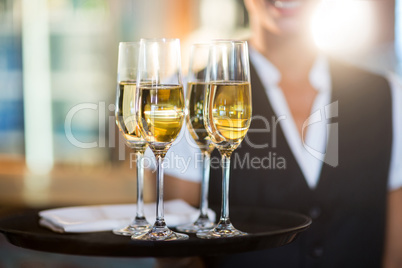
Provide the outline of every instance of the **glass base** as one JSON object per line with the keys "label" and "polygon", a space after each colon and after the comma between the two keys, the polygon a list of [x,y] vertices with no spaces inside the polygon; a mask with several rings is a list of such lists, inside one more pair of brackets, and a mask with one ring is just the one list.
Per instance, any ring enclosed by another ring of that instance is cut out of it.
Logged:
{"label": "glass base", "polygon": [[147,232],[151,229],[152,225],[143,217],[141,218],[137,218],[129,225],[125,227],[113,230],[113,233],[117,235],[130,236],[134,235],[135,234],[142,234]]}
{"label": "glass base", "polygon": [[189,236],[185,234],[177,233],[171,230],[167,227],[156,227],[154,226],[151,230],[145,233],[132,234],[131,239],[136,240],[158,241],[167,241],[180,240],[184,240],[189,239]]}
{"label": "glass base", "polygon": [[197,238],[208,239],[223,238],[241,236],[247,235],[247,233],[236,229],[229,221],[224,222],[220,221],[213,229],[209,230],[202,230],[196,233]]}
{"label": "glass base", "polygon": [[209,230],[214,227],[215,223],[211,221],[208,217],[209,216],[203,217],[200,216],[197,220],[193,223],[177,226],[176,229],[179,231],[189,233],[196,233],[199,231],[205,230]]}

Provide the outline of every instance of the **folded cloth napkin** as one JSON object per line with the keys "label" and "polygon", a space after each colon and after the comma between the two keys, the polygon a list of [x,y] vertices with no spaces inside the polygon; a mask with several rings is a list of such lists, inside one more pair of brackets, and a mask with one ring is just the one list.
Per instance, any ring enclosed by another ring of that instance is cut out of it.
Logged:
{"label": "folded cloth napkin", "polygon": [[[106,231],[128,225],[132,220],[136,212],[136,204],[122,204],[120,205],[107,205],[85,206],[69,207],[45,210],[39,212],[40,219],[39,224],[52,230],[60,233],[69,232],[78,233],[89,232]],[[199,217],[199,210],[191,206],[184,201],[178,199],[164,202],[164,212],[165,220],[168,226],[173,227],[183,224],[193,222]],[[155,220],[156,208],[155,203],[144,204],[144,213],[148,221],[153,224]],[[209,209],[208,214],[211,220],[215,221],[215,213]]]}

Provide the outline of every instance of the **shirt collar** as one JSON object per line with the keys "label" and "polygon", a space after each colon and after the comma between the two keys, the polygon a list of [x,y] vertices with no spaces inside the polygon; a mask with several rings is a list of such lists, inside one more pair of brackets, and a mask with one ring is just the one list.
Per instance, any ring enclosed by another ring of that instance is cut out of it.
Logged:
{"label": "shirt collar", "polygon": [[309,78],[311,84],[317,91],[324,92],[329,92],[331,89],[331,80],[328,61],[326,57],[322,54],[319,54],[315,61],[311,70],[310,69]]}
{"label": "shirt collar", "polygon": [[[253,64],[256,68],[257,73],[263,84],[266,89],[269,90],[273,88],[277,88],[281,78],[281,75],[279,71],[271,62],[255,49],[249,46],[250,59]],[[309,79],[311,84],[317,91],[322,92],[331,92],[331,81],[330,77],[328,60],[323,54],[319,54],[314,63],[310,71],[309,75]]]}
{"label": "shirt collar", "polygon": [[281,75],[278,69],[266,58],[260,53],[256,50],[249,46],[249,49],[250,59],[255,67],[255,68],[260,79],[263,84],[266,88],[271,88],[272,86],[276,87],[281,79]]}

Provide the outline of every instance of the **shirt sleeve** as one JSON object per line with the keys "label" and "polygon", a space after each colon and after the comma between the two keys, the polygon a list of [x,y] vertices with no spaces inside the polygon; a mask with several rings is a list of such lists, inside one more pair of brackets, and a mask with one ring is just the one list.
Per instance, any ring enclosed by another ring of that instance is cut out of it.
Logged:
{"label": "shirt sleeve", "polygon": [[387,76],[390,83],[392,100],[393,128],[393,134],[392,147],[390,168],[389,173],[388,184],[388,188],[390,191],[395,190],[402,187],[402,85],[401,80],[394,74]]}

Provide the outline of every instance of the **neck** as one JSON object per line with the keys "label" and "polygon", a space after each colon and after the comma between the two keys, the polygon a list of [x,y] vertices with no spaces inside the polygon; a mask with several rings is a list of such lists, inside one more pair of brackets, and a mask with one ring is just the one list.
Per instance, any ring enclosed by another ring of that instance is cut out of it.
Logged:
{"label": "neck", "polygon": [[303,34],[288,36],[281,36],[273,34],[269,32],[263,32],[265,29],[259,29],[259,31],[254,31],[255,34],[251,38],[250,42],[253,47],[268,59],[277,67],[284,79],[288,78],[294,80],[299,80],[308,78],[309,72],[314,62],[318,52],[315,46],[310,38],[306,38],[307,34]]}

